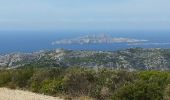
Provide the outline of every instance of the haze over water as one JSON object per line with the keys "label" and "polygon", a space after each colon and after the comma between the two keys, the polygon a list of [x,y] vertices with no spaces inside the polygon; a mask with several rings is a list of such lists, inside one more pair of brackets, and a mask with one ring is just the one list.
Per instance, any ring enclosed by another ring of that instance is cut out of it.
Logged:
{"label": "haze over water", "polygon": [[[75,50],[100,50],[113,51],[123,49],[139,47],[148,48],[170,48],[170,39],[169,41],[170,35],[170,31],[145,31],[99,31],[89,31],[91,32],[85,31],[39,31],[17,31],[13,32],[7,31],[2,32],[2,31],[0,32],[5,34],[0,34],[0,53],[22,52],[30,52],[42,50],[48,50],[60,48]],[[148,40],[148,42],[146,42],[151,44],[140,45],[129,45],[125,43],[102,44],[87,44],[81,45],[77,44],[63,45],[52,45],[51,43],[57,40],[68,39],[83,36],[89,35],[93,35],[94,34],[98,35],[101,34],[107,34],[110,36],[118,38],[120,37],[127,38],[141,39]],[[156,44],[152,44],[153,43],[158,43]]]}
{"label": "haze over water", "polygon": [[[28,52],[37,51],[43,49],[52,49],[61,48],[77,50],[107,50],[111,51],[135,47],[154,48],[170,48],[170,28],[169,30],[170,24],[170,0],[83,0],[31,0],[0,0],[0,53],[19,52]],[[90,34],[90,35],[94,34],[98,35],[103,33],[108,34],[113,37],[131,38],[148,40],[147,44],[135,45],[128,45],[124,43],[115,44],[97,44],[75,45],[50,45],[54,41],[64,39],[73,38]]]}

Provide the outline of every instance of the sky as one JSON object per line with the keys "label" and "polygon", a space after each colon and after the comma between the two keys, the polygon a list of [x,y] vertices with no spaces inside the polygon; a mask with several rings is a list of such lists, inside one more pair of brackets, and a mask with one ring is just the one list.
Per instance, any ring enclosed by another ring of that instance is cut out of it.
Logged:
{"label": "sky", "polygon": [[7,31],[12,30],[170,30],[170,0],[0,0],[0,30]]}

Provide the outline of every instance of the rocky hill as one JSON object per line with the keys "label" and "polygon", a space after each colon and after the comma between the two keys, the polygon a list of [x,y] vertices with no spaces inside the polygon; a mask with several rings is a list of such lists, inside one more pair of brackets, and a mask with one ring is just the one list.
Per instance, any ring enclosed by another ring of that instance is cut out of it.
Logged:
{"label": "rocky hill", "polygon": [[30,64],[38,66],[55,67],[60,66],[67,67],[71,66],[92,67],[109,67],[114,69],[118,69],[137,70],[148,70],[152,69],[161,70],[169,70],[170,68],[170,49],[150,49],[136,48],[132,48],[134,49],[129,49],[112,52],[110,51],[81,51],[67,50],[61,49],[46,51],[37,52],[33,53],[14,53],[3,55],[0,56],[0,64],[1,68],[13,68],[20,67],[25,65]]}

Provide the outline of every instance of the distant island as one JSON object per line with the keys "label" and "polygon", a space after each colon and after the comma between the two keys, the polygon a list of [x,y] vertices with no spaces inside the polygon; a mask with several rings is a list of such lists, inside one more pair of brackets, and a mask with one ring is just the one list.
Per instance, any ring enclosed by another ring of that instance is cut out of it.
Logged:
{"label": "distant island", "polygon": [[52,45],[67,44],[99,44],[104,43],[108,44],[117,43],[141,43],[149,41],[147,40],[136,39],[130,38],[116,37],[112,37],[108,35],[104,34],[102,35],[89,35],[75,38],[71,39],[64,39],[52,42]]}

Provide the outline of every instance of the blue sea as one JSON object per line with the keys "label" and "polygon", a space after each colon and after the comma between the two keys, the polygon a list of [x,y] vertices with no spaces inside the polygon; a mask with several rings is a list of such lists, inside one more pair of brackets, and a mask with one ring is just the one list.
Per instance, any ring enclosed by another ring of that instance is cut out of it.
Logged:
{"label": "blue sea", "polygon": [[[14,52],[32,52],[42,50],[48,50],[60,48],[68,49],[73,50],[93,50],[112,51],[119,50],[123,49],[139,47],[146,48],[170,48],[170,38],[170,31],[0,31],[0,54],[2,54]],[[137,39],[141,39],[148,40],[149,43],[161,43],[156,45],[151,44],[147,45],[128,45],[125,43],[105,44],[96,44],[76,45],[52,45],[51,43],[57,40],[74,38],[77,37],[88,35],[92,35],[90,34],[108,34],[113,37],[133,38]],[[160,44],[162,43],[168,43],[166,44]]]}

